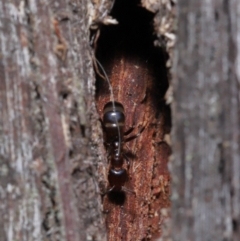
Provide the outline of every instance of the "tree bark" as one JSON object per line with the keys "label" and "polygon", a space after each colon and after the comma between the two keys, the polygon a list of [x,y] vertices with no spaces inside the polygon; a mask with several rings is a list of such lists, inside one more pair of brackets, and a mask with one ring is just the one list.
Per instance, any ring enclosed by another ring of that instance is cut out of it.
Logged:
{"label": "tree bark", "polygon": [[0,88],[1,110],[1,147],[0,162],[1,170],[0,175],[1,179],[0,232],[1,240],[68,240],[74,241],[92,239],[103,240],[105,235],[103,226],[101,221],[100,200],[96,187],[97,159],[89,144],[93,138],[92,145],[102,142],[94,104],[94,79],[89,41],[90,16],[86,8],[92,3],[85,1],[13,1],[4,0],[0,5],[0,36],[1,56],[0,65],[1,81]]}
{"label": "tree bark", "polygon": [[[1,204],[0,235],[3,240],[105,240],[106,236],[102,218],[101,202],[98,187],[99,178],[107,182],[102,170],[108,171],[101,129],[97,110],[100,114],[108,97],[100,95],[95,109],[95,83],[92,62],[93,51],[89,46],[89,27],[97,29],[101,24],[111,22],[106,13],[111,9],[111,2],[107,1],[55,1],[11,1],[3,0],[0,5],[0,45],[1,49],[0,68],[1,131],[0,168],[0,194]],[[179,0],[177,4],[177,43],[174,53],[174,60],[172,85],[174,99],[172,103],[173,117],[172,143],[173,157],[171,162],[172,184],[172,240],[231,240],[235,241],[239,239],[240,207],[239,121],[239,82],[240,78],[239,63],[239,3],[235,0],[230,2],[200,1],[191,1]],[[123,207],[114,205],[105,197],[103,210],[107,207],[111,212],[106,216],[108,227],[108,240],[115,238],[129,240],[134,238],[151,239],[151,228],[159,230],[158,220],[150,220],[160,216],[160,208],[168,207],[169,183],[169,175],[166,168],[169,150],[166,142],[166,135],[169,131],[169,121],[161,116],[162,109],[155,108],[154,102],[167,109],[162,101],[163,93],[153,93],[155,89],[145,87],[154,85],[151,79],[152,73],[145,58],[143,65],[137,52],[134,60],[128,56],[115,55],[108,73],[112,79],[114,88],[123,87],[121,93],[115,89],[115,94],[128,110],[127,126],[137,123],[139,127],[145,122],[145,129],[137,143],[128,145],[139,160],[134,160],[130,172],[130,183],[126,187],[135,190],[138,195],[138,199],[128,194],[128,199]],[[172,1],[141,1],[145,7],[155,13],[155,30],[159,39],[163,36],[168,39],[166,47],[170,58],[167,66],[171,67],[172,53],[171,49],[174,43],[173,26],[174,12],[171,8]],[[140,94],[135,96],[140,107],[135,111],[130,105],[135,101],[128,91],[136,88],[129,85],[131,75],[144,81],[138,83],[142,89],[135,92]],[[140,91],[150,94],[146,101]],[[144,121],[141,107],[147,113]],[[139,67],[143,71],[141,75],[135,70]],[[156,145],[150,144],[152,136]],[[120,79],[125,73],[129,77]],[[129,99],[125,98],[123,94],[128,94]],[[146,200],[140,194],[146,195]]]}
{"label": "tree bark", "polygon": [[[0,93],[1,105],[1,151],[0,155],[1,199],[0,212],[2,217],[0,223],[0,235],[3,240],[66,240],[70,241],[85,240],[105,240],[106,236],[102,218],[103,212],[98,187],[99,180],[106,184],[107,178],[103,171],[107,172],[106,152],[103,145],[102,131],[95,106],[95,78],[93,72],[92,59],[94,54],[89,45],[89,29],[97,30],[101,25],[115,22],[106,13],[112,8],[112,1],[64,1],[11,1],[3,0],[0,6],[0,35],[1,57],[0,63],[1,73]],[[169,174],[167,170],[167,162],[170,149],[163,138],[169,131],[169,110],[165,105],[163,98],[167,85],[165,64],[162,59],[157,63],[151,64],[151,56],[142,56],[135,52],[131,57],[125,54],[113,56],[114,64],[109,72],[115,93],[127,110],[127,127],[134,125],[145,128],[139,139],[129,145],[134,160],[130,170],[130,183],[127,187],[132,194],[126,193],[128,200],[123,207],[117,206],[105,197],[104,208],[111,208],[113,213],[105,215],[108,232],[108,240],[152,239],[153,235],[160,236],[162,219],[161,208],[169,207]],[[108,97],[101,95],[96,102],[100,115]],[[117,88],[122,86],[123,92],[118,94]],[[160,8],[155,6],[153,12],[157,12]],[[121,74],[128,76],[121,80]],[[135,8],[139,7],[135,0]],[[140,52],[146,47],[142,45]],[[133,77],[137,82],[131,82]],[[121,64],[121,57],[125,64]],[[138,25],[139,30],[143,26]]]}
{"label": "tree bark", "polygon": [[224,240],[239,240],[240,206],[240,161],[240,122],[239,83],[240,79],[239,56],[240,44],[239,39],[240,5],[238,1],[190,1],[180,0],[177,4],[177,41],[174,53],[173,84],[174,95],[173,109],[173,124],[172,137],[173,159],[171,163],[171,170],[173,182],[172,187],[172,240],[193,240],[197,241]]}

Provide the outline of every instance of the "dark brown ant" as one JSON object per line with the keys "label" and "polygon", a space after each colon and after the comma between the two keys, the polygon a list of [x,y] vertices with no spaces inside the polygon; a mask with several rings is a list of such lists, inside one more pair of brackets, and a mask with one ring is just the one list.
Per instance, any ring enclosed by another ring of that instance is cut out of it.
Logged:
{"label": "dark brown ant", "polygon": [[[122,104],[116,101],[110,101],[104,106],[103,113],[103,120],[101,121],[105,134],[105,144],[107,148],[108,154],[108,159],[110,163],[110,167],[108,175],[108,179],[110,188],[104,193],[102,193],[102,197],[107,194],[116,193],[120,194],[122,192],[127,191],[131,193],[136,194],[134,192],[124,187],[125,184],[128,179],[128,172],[124,167],[123,169],[124,159],[126,159],[128,168],[129,168],[130,164],[128,158],[124,152],[123,148],[123,144],[139,136],[144,129],[144,126],[138,134],[128,138],[124,140],[124,135],[129,135],[134,128],[132,127],[128,131],[124,133],[125,123],[125,119],[124,108]],[[111,98],[114,100],[113,91],[110,81],[103,67],[95,57],[95,64],[99,66],[102,71],[104,76],[100,74],[97,67],[96,72],[104,79],[108,81]]]}
{"label": "dark brown ant", "polygon": [[128,138],[124,140],[124,135],[128,134],[134,129],[132,128],[124,134],[125,123],[125,119],[124,108],[122,104],[114,101],[109,101],[104,107],[103,123],[103,127],[105,132],[105,144],[107,148],[109,157],[110,167],[108,175],[108,179],[110,188],[106,193],[115,192],[120,192],[128,189],[123,187],[128,179],[128,173],[124,167],[123,169],[124,159],[127,161],[128,168],[129,166],[129,162],[128,158],[125,154],[123,148],[123,144],[137,137],[143,130],[143,128],[138,134]]}

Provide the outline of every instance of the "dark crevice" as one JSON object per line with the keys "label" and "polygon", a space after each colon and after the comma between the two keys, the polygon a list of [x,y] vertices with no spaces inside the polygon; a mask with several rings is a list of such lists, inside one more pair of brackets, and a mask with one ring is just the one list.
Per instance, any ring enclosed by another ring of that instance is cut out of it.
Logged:
{"label": "dark crevice", "polygon": [[239,227],[238,220],[234,219],[232,221],[233,230],[236,234],[238,231]]}
{"label": "dark crevice", "polygon": [[[164,104],[163,102],[163,98],[168,86],[166,63],[168,55],[164,49],[155,47],[153,42],[157,39],[155,34],[154,36],[153,21],[154,14],[148,11],[140,6],[140,1],[135,0],[131,1],[123,0],[117,0],[110,14],[114,18],[120,23],[116,25],[102,26],[100,36],[97,43],[97,48],[96,55],[98,60],[102,64],[108,75],[111,71],[113,59],[119,56],[124,56],[134,62],[136,58],[145,63],[150,71],[153,75],[154,83],[154,87],[147,92],[143,102],[150,96],[153,100],[156,109],[160,110]],[[100,78],[98,78],[96,83],[97,89],[96,93],[97,97],[108,93],[108,84]]]}

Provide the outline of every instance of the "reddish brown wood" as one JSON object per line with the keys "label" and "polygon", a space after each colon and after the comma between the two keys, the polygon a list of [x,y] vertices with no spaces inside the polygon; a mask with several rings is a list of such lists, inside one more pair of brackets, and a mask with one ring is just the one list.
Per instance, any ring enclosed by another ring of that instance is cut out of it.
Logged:
{"label": "reddish brown wood", "polygon": [[[169,147],[164,141],[164,136],[168,130],[165,128],[167,124],[166,114],[166,110],[160,96],[155,90],[157,90],[154,73],[149,65],[144,62],[144,60],[135,56],[129,56],[123,53],[116,56],[111,61],[109,76],[113,90],[115,100],[121,102],[125,108],[126,122],[126,130],[135,125],[134,131],[135,135],[144,126],[144,131],[135,139],[125,144],[125,150],[129,150],[134,154],[134,158],[130,158],[131,163],[129,171],[130,178],[126,185],[130,192],[126,192],[126,199],[123,205],[117,205],[111,202],[107,196],[104,199],[104,209],[108,212],[106,220],[108,231],[108,240],[141,240],[145,238],[149,238],[153,235],[159,235],[161,231],[160,225],[162,216],[161,218],[160,212],[161,208],[169,207],[169,174],[167,168],[168,157],[170,153]],[[100,116],[102,116],[103,107],[110,99],[107,83],[101,80],[100,84],[99,95],[97,99],[97,106]],[[106,175],[108,171],[108,167],[106,164]],[[136,197],[132,192],[136,192]],[[159,83],[162,79],[158,79]]]}

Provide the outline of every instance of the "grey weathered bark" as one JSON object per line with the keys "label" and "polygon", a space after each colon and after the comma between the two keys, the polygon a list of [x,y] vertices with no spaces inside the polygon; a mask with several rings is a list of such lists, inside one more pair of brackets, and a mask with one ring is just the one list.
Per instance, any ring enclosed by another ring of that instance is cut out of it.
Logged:
{"label": "grey weathered bark", "polygon": [[95,134],[94,144],[102,138],[98,139],[96,111],[94,105],[94,78],[89,43],[89,30],[90,24],[96,17],[94,10],[89,15],[90,1],[9,1],[5,0],[0,2],[0,38],[1,54],[0,67],[1,81],[0,85],[1,115],[1,137],[0,172],[1,182],[0,197],[1,201],[0,208],[1,217],[0,222],[0,234],[1,240],[68,240],[74,241],[92,239],[103,240],[104,234],[100,216],[99,196],[95,185],[96,159],[89,144],[91,139],[90,133]]}
{"label": "grey weathered bark", "polygon": [[177,4],[177,42],[174,56],[173,81],[174,96],[173,109],[173,127],[172,136],[173,158],[171,166],[173,183],[172,192],[172,240],[193,240],[197,241],[224,240],[239,240],[240,234],[240,175],[240,104],[239,100],[240,66],[240,24],[240,1],[193,1],[179,0]]}

